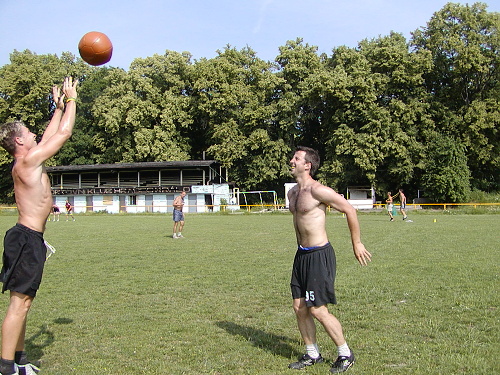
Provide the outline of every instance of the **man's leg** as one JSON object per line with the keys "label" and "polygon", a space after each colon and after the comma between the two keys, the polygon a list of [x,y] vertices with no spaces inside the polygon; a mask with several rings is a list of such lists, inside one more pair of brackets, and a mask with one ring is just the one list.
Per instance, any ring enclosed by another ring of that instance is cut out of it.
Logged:
{"label": "man's leg", "polygon": [[298,327],[304,342],[307,345],[316,343],[316,327],[312,316],[309,309],[306,305],[304,297],[299,299],[293,299],[293,308],[296,315]]}
{"label": "man's leg", "polygon": [[27,315],[30,309],[34,297],[15,292],[10,292],[10,301],[4,321],[2,325],[2,342],[1,357],[3,360],[14,361],[16,351],[23,351],[25,343],[26,323]]}
{"label": "man's leg", "polygon": [[304,298],[293,299],[293,308],[296,315],[298,327],[306,347],[306,354],[300,357],[298,361],[290,364],[288,368],[297,369],[301,369],[324,361],[319,352],[319,349],[316,343],[316,327],[312,316],[309,309],[306,305]]}
{"label": "man's leg", "polygon": [[326,304],[322,306],[314,306],[310,308],[310,315],[318,320],[322,324],[324,328],[327,333],[337,346],[340,346],[346,343],[343,333],[342,327],[340,323],[336,317],[328,311]]}
{"label": "man's leg", "polygon": [[390,216],[390,220],[393,221],[394,219],[393,215],[392,214],[392,210],[388,210],[388,215]]}
{"label": "man's leg", "polygon": [[174,221],[173,230],[173,236],[171,237],[176,238],[177,238],[177,228],[179,223],[178,221]]}
{"label": "man's leg", "polygon": [[330,370],[331,373],[341,373],[347,371],[353,364],[355,360],[354,356],[347,344],[343,334],[342,326],[336,317],[328,311],[327,305],[322,305],[324,306],[312,307],[310,309],[311,315],[319,321],[323,326],[325,330],[337,346],[338,355],[337,359],[333,364]]}
{"label": "man's leg", "polygon": [[178,233],[178,237],[183,237],[182,235],[182,231],[184,226],[184,222],[182,219],[179,223],[178,230],[177,235]]}

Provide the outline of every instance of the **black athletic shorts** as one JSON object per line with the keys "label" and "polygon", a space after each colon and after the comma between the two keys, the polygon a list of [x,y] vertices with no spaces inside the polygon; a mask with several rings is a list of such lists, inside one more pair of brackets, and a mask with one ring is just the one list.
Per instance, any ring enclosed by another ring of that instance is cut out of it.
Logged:
{"label": "black athletic shorts", "polygon": [[0,279],[3,283],[2,293],[8,290],[35,297],[41,282],[47,251],[43,237],[43,233],[35,231],[23,225],[17,223],[14,227],[8,230],[4,238],[4,242],[3,265],[0,274]]}
{"label": "black athletic shorts", "polygon": [[304,298],[307,306],[321,306],[330,303],[335,304],[336,300],[334,286],[336,271],[336,260],[334,250],[330,243],[326,245],[308,250],[304,250],[299,247],[295,256],[293,265],[291,281],[291,290],[293,299]]}

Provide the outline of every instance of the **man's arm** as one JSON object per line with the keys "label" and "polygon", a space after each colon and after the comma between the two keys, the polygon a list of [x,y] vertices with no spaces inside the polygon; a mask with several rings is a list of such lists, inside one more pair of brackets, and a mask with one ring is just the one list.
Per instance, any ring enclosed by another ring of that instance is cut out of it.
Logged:
{"label": "man's arm", "polygon": [[64,110],[64,99],[65,95],[63,93],[62,96],[58,86],[54,85],[52,89],[52,95],[54,103],[56,106],[54,113],[48,125],[45,130],[41,140],[39,144],[45,143],[57,130],[63,114]]}
{"label": "man's arm", "polygon": [[371,261],[371,254],[366,249],[361,241],[360,228],[356,210],[344,197],[337,193],[332,189],[323,185],[319,185],[318,187],[314,188],[312,192],[314,197],[323,203],[346,215],[347,221],[351,236],[351,240],[355,257],[361,265],[367,265],[367,261]]}
{"label": "man's arm", "polygon": [[76,111],[76,104],[75,100],[68,101],[63,115],[61,110],[64,106],[64,97],[76,99],[77,95],[76,87],[78,83],[78,80],[73,81],[71,77],[65,79],[63,86],[63,95],[61,96],[58,89],[53,89],[54,100],[57,97],[56,109],[53,117],[46,129],[40,143],[30,151],[29,155],[25,161],[31,164],[40,164],[57,153],[72,134],[75,121]]}

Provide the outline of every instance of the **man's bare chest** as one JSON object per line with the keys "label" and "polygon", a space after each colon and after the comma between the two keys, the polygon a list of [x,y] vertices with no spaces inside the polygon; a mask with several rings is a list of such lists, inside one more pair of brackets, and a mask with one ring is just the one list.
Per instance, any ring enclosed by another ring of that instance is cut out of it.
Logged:
{"label": "man's bare chest", "polygon": [[310,189],[304,189],[302,190],[298,190],[291,193],[290,198],[289,208],[292,213],[303,214],[310,212],[316,209],[321,203],[313,197],[311,193]]}

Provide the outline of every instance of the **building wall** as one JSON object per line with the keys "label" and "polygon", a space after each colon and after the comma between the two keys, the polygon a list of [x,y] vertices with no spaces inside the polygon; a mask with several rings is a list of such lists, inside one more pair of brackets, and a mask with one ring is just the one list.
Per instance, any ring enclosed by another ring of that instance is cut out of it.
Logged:
{"label": "building wall", "polygon": [[[54,189],[54,203],[59,206],[63,214],[65,210],[65,201],[68,200],[74,206],[74,213],[98,212],[102,211],[113,214],[122,212],[131,213],[153,212],[162,213],[173,213],[173,200],[183,191],[188,192],[185,201],[184,212],[193,213],[199,213],[211,211],[219,211],[221,203],[225,200],[225,206],[230,200],[232,195],[228,184],[213,184],[209,185],[203,185],[160,187],[169,191],[149,192],[141,192],[131,188],[83,188],[71,185],[66,189]],[[85,180],[89,178],[74,178],[74,180]],[[66,182],[70,179],[66,177]]]}
{"label": "building wall", "polygon": [[[173,213],[173,202],[175,198],[179,193],[173,194],[158,194],[148,195],[153,198],[149,200],[150,204],[146,204],[147,199],[146,195],[136,195],[136,205],[130,203],[130,196],[111,195],[75,196],[54,196],[55,203],[60,209],[63,215],[65,212],[65,203],[67,198],[74,207],[74,213],[80,213],[104,211],[108,213],[118,213],[122,212],[133,213],[153,212],[164,213]],[[209,211],[205,204],[205,194],[187,194],[185,201],[185,206],[183,211],[189,213],[197,213]],[[87,199],[91,203],[90,207]]]}
{"label": "building wall", "polygon": [[109,195],[104,196],[102,195],[93,195],[93,212],[105,211],[109,213],[120,213],[120,200],[118,195],[113,196]]}

